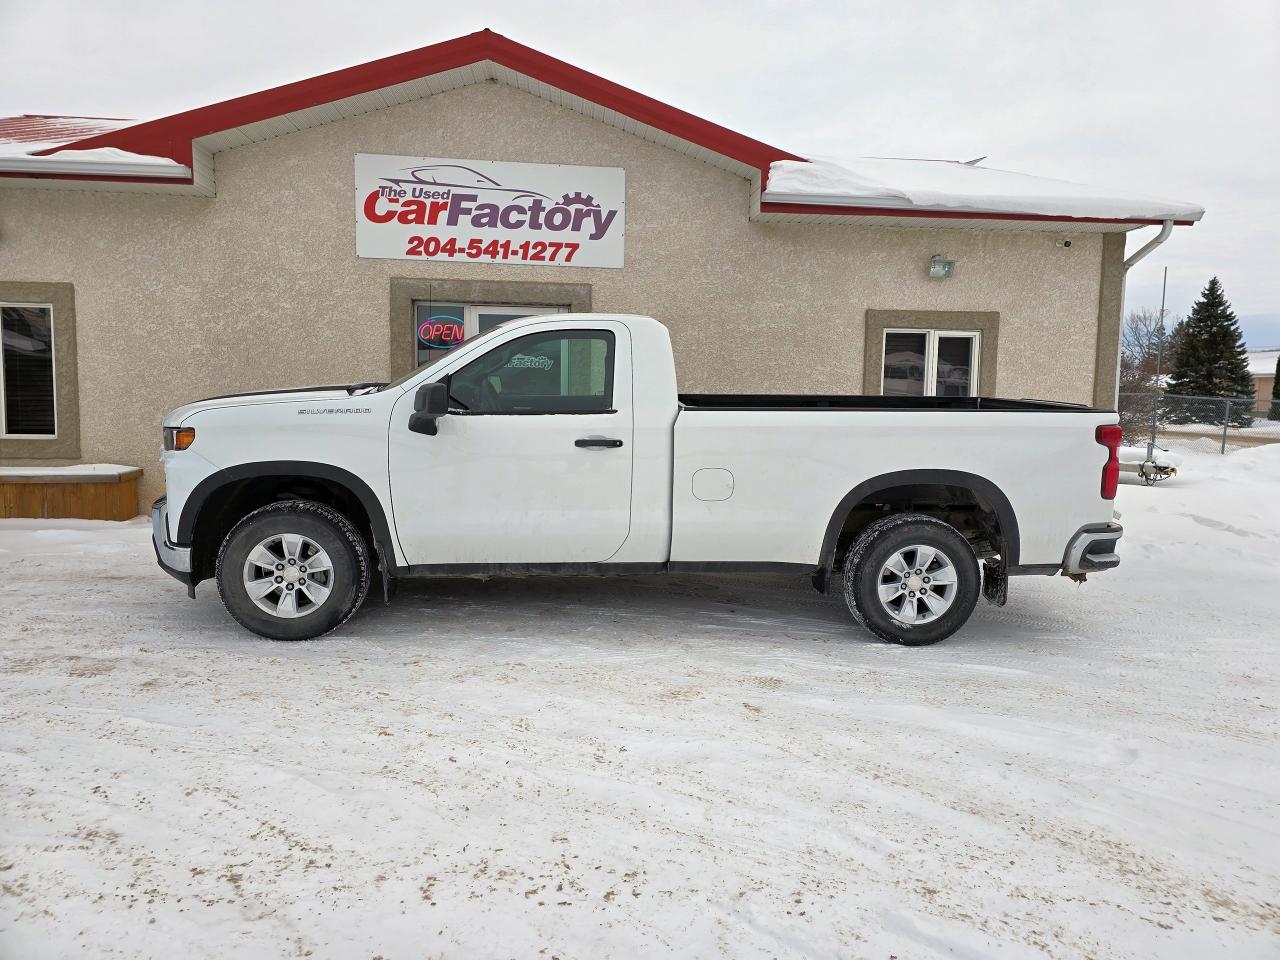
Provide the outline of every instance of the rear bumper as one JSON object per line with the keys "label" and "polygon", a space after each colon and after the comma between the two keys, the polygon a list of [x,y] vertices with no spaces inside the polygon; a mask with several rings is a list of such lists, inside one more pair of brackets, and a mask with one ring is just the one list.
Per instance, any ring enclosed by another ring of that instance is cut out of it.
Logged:
{"label": "rear bumper", "polygon": [[1074,575],[1096,572],[1113,568],[1119,565],[1120,559],[1114,549],[1123,535],[1123,529],[1120,524],[1112,522],[1103,524],[1093,524],[1081,528],[1070,541],[1065,552],[1062,570],[1065,574]]}
{"label": "rear bumper", "polygon": [[153,547],[160,567],[176,579],[189,586],[191,585],[191,548],[176,545],[169,541],[167,498],[162,497],[153,504],[151,514]]}

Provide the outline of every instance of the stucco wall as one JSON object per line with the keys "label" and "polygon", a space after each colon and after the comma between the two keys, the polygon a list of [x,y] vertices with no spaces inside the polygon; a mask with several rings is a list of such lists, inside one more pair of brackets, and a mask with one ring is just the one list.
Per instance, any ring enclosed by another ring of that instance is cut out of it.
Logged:
{"label": "stucco wall", "polygon": [[[144,497],[160,493],[158,418],[171,406],[206,395],[295,384],[368,380],[387,377],[389,280],[395,276],[591,283],[594,310],[651,314],[670,326],[681,388],[688,391],[861,392],[866,309],[997,311],[1000,316],[997,391],[1006,396],[1092,401],[1102,241],[1099,235],[1078,235],[1071,249],[1057,247],[1054,234],[751,223],[748,181],[507,86],[489,82],[216,155],[217,198],[0,188],[0,280],[73,282],[77,317],[82,457],[144,466]],[[356,259],[354,252],[353,156],[358,152],[623,166],[627,177],[626,266],[623,270]],[[924,267],[935,252],[959,261],[954,279],[930,282]]]}

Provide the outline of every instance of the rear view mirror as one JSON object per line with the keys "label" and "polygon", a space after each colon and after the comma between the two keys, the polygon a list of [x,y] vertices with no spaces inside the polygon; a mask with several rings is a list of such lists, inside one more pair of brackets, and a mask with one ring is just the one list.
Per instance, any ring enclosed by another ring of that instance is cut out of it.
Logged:
{"label": "rear view mirror", "polygon": [[437,418],[448,414],[448,385],[442,381],[424,384],[418,388],[414,398],[414,413],[409,417],[408,427],[410,431],[427,435],[437,435]]}

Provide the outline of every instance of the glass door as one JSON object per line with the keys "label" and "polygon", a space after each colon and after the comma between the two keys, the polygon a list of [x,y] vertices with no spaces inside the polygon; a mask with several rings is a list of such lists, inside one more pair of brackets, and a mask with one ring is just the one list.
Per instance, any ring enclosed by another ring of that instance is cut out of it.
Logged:
{"label": "glass door", "polygon": [[414,322],[417,350],[417,364],[421,365],[437,357],[467,337],[484,332],[503,322],[529,316],[566,312],[568,307],[558,306],[483,305],[419,301],[414,303]]}
{"label": "glass door", "polygon": [[466,332],[468,336],[485,332],[495,326],[506,321],[530,316],[561,313],[566,311],[566,307],[552,306],[508,306],[468,305],[466,309],[467,313],[467,327]]}

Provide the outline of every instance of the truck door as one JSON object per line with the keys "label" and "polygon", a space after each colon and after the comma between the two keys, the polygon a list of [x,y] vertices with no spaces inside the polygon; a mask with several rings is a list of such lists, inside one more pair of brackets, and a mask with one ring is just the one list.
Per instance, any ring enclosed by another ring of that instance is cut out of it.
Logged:
{"label": "truck door", "polygon": [[436,436],[411,433],[406,426],[413,407],[413,390],[396,402],[389,427],[389,467],[396,526],[401,546],[410,564],[544,564],[606,561],[624,544],[630,525],[633,438],[630,341],[626,325],[594,320],[589,328],[550,323],[542,331],[515,330],[478,357],[448,372],[450,413],[438,420]]}

